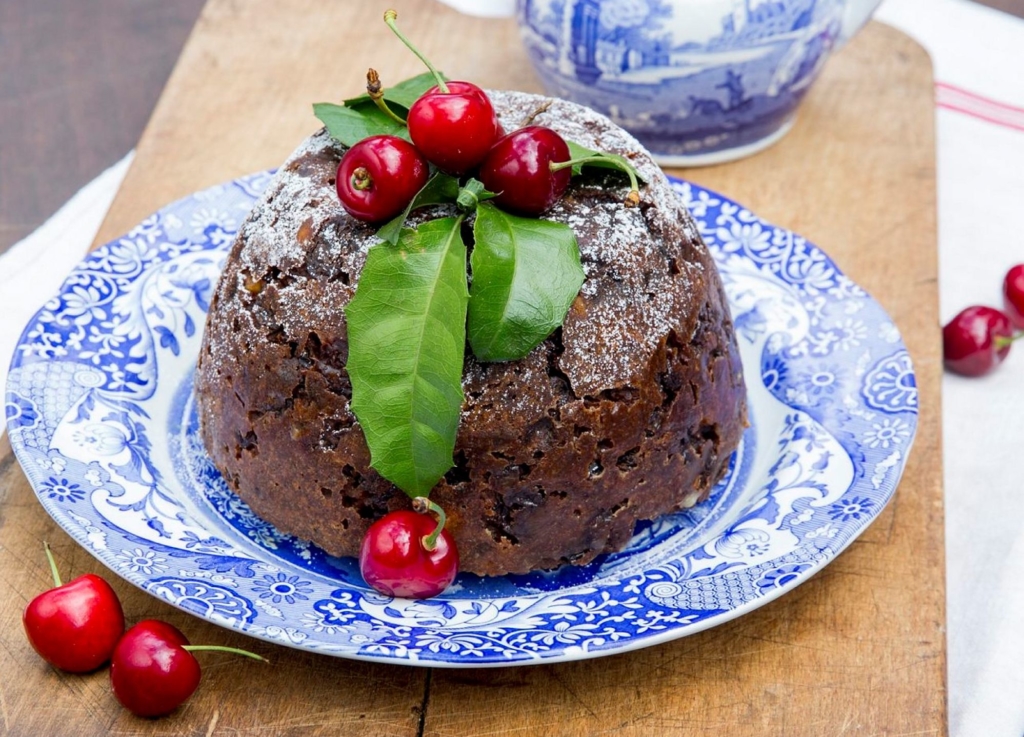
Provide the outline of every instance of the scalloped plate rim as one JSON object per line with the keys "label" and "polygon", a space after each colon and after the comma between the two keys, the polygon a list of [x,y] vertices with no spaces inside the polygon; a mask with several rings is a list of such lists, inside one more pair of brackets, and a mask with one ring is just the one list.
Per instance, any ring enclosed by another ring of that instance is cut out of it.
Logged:
{"label": "scalloped plate rim", "polygon": [[[320,650],[302,642],[294,642],[254,631],[252,624],[229,619],[215,613],[202,617],[214,623],[272,643],[310,652],[372,662],[384,662],[432,667],[505,667],[580,660],[626,652],[663,643],[705,630],[744,615],[776,599],[806,581],[821,570],[851,544],[881,512],[892,498],[903,474],[916,432],[917,416],[914,410],[901,460],[897,461],[896,473],[882,479],[887,491],[881,503],[862,521],[858,518],[851,535],[816,563],[798,572],[784,584],[765,590],[749,601],[691,623],[635,635],[623,642],[581,651],[566,647],[514,660],[501,660],[496,656],[480,659],[434,659],[355,651],[349,652]],[[66,514],[63,508],[44,497],[42,489],[46,474],[31,462],[20,433],[9,432],[12,447],[40,503],[65,532],[114,573],[141,589],[165,601],[152,591],[154,577],[118,567],[116,550],[99,551],[87,543],[87,537]],[[670,177],[675,186],[692,186],[738,208],[742,207],[726,197]],[[29,344],[31,331],[42,309],[23,330],[17,345]],[[199,192],[163,207],[154,215],[168,211],[193,199]],[[12,372],[24,363],[17,349],[10,365]],[[174,602],[167,602],[195,616],[202,616]],[[115,244],[116,240],[100,247],[94,254]],[[826,255],[822,254],[826,262],[840,272]],[[240,182],[243,178],[218,186],[223,187]],[[878,306],[869,295],[865,295],[868,302]],[[894,345],[905,350],[900,339]],[[806,244],[811,249],[820,252],[813,244]],[[13,390],[8,385],[8,401]],[[319,575],[306,570],[306,575]],[[9,425],[15,421],[8,417]],[[20,430],[19,426],[8,429]]]}

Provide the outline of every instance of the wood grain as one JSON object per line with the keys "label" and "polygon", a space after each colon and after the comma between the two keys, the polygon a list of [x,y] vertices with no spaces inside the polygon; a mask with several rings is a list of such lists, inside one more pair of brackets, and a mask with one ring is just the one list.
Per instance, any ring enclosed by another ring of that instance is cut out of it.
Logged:
{"label": "wood grain", "polygon": [[[789,595],[725,626],[658,647],[588,662],[501,670],[428,671],[331,659],[259,643],[186,616],[116,580],[131,620],[158,615],[179,625],[196,641],[250,646],[274,660],[270,668],[210,656],[204,684],[179,714],[159,722],[137,720],[116,707],[103,672],[85,677],[61,676],[39,662],[25,641],[17,618],[26,601],[48,583],[40,541],[50,539],[66,577],[102,567],[61,532],[36,503],[5,439],[0,442],[0,571],[8,595],[0,599],[0,670],[21,677],[0,679],[0,729],[13,734],[263,734],[594,735],[734,735],[945,734],[943,562],[936,268],[934,138],[930,67],[923,51],[898,32],[874,23],[828,65],[791,134],[772,150],[736,164],[688,172],[688,177],[731,195],[768,219],[809,236],[883,303],[898,324],[916,361],[922,409],[917,442],[896,499],[863,537],[826,570]],[[396,51],[374,5],[348,0],[326,4],[309,0],[210,0],[138,146],[138,155],[98,240],[115,237],[170,200],[237,175],[277,165],[317,123],[308,110],[312,101],[337,99],[360,88],[367,64],[376,65],[387,83],[420,71],[413,56]],[[442,9],[416,14],[419,2],[397,3],[405,27],[449,74],[495,87],[538,89],[511,22],[471,19]]]}

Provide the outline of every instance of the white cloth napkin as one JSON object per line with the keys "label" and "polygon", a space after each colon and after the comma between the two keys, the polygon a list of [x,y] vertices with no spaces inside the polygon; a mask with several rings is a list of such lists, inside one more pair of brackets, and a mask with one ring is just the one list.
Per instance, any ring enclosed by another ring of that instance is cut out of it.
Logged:
{"label": "white cloth napkin", "polygon": [[[1024,342],[998,371],[986,378],[970,380],[947,375],[943,381],[946,509],[950,733],[954,737],[1019,737],[1024,731],[1024,540],[1024,494],[1019,456],[1024,443]],[[1017,221],[1024,211],[1024,21],[963,0],[885,0],[875,17],[910,33],[930,51],[935,65],[938,136],[941,316],[945,322],[963,307],[975,303],[1000,304],[1000,285],[1007,267],[1024,261],[1024,236]],[[0,310],[0,387],[5,380],[9,357],[25,323],[57,287],[91,242],[131,160],[130,154],[83,189],[38,230],[0,258]],[[442,0],[458,9],[480,15],[508,14],[512,0]]]}

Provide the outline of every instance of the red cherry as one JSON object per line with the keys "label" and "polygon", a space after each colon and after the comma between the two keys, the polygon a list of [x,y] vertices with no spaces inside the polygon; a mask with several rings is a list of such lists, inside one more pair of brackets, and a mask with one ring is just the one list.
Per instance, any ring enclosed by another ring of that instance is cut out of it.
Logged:
{"label": "red cherry", "polygon": [[498,194],[495,200],[502,208],[530,216],[537,216],[557,202],[568,187],[571,176],[571,168],[567,167],[552,171],[551,165],[570,161],[569,148],[562,137],[551,129],[540,126],[529,126],[512,132],[495,143],[480,168],[480,179],[487,189]]}
{"label": "red cherry", "polygon": [[260,660],[265,660],[256,654],[235,648],[218,646],[192,646],[184,634],[174,626],[158,620],[143,620],[128,630],[117,644],[111,662],[110,677],[113,691],[119,702],[137,716],[154,717],[169,713],[186,701],[198,687],[201,677],[201,667],[191,651],[219,651],[237,654]]}
{"label": "red cherry", "polygon": [[444,172],[458,176],[465,174],[480,164],[497,138],[501,129],[492,104],[486,94],[477,86],[469,82],[451,81],[446,83],[448,91],[443,91],[436,85],[415,101],[409,111],[407,122],[411,139],[426,158]]}
{"label": "red cherry", "polygon": [[120,703],[134,714],[145,717],[161,716],[172,711],[185,701],[198,687],[201,675],[199,663],[194,656],[182,647],[190,643],[185,635],[172,625],[156,620],[144,620],[129,629],[117,644],[111,663],[110,675],[113,692]]}
{"label": "red cherry", "polygon": [[39,655],[50,664],[64,671],[82,673],[95,670],[109,660],[119,638],[124,631],[124,617],[122,607],[116,593],[105,580],[93,574],[85,574],[62,586],[48,546],[47,555],[50,561],[56,587],[36,596],[26,608],[23,615],[23,624],[30,643]]}
{"label": "red cherry", "polygon": [[359,556],[360,569],[365,581],[376,590],[388,596],[419,599],[439,595],[453,582],[458,570],[458,553],[454,540],[447,530],[441,530],[432,549],[428,549],[429,539],[439,525],[429,516],[406,510],[401,510],[387,514],[371,526],[364,537]]}
{"label": "red cherry", "polygon": [[433,64],[396,28],[397,12],[390,9],[384,12],[384,21],[395,34],[428,68],[438,83],[418,98],[410,108],[407,118],[408,129],[412,141],[428,160],[446,173],[461,176],[478,166],[502,131],[491,102],[481,88],[474,84],[460,81],[446,81]]}
{"label": "red cherry", "polygon": [[411,143],[395,136],[379,135],[360,140],[344,154],[339,164],[336,179],[336,189],[342,205],[347,212],[357,219],[368,222],[378,222],[387,220],[401,213],[427,181],[429,172],[427,162]]}
{"label": "red cherry", "polygon": [[967,376],[980,376],[990,371],[1005,359],[1009,351],[1013,333],[1010,320],[1002,311],[986,306],[971,306],[961,312],[943,328],[943,345],[944,365],[948,370]]}
{"label": "red cherry", "polygon": [[1007,314],[1016,328],[1024,331],[1024,264],[1019,264],[1010,268],[1007,273],[1003,284],[1004,302],[1004,307]]}

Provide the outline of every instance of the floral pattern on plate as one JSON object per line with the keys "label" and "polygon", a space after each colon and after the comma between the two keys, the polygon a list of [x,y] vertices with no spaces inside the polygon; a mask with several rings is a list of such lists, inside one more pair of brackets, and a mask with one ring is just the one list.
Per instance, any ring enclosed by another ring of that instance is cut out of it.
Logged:
{"label": "floral pattern on plate", "polygon": [[584,567],[497,578],[462,575],[442,597],[421,601],[391,599],[366,588],[352,559],[333,559],[315,546],[280,533],[230,493],[201,446],[190,390],[208,303],[235,230],[271,178],[268,171],[200,192],[158,211],[125,236],[91,253],[25,328],[9,373],[5,412],[12,445],[42,505],[76,540],[119,575],[185,611],[260,638],[303,649],[353,658],[438,666],[510,665],[585,658],[642,647],[698,631],[745,613],[791,589],[825,566],[876,517],[896,489],[917,424],[917,392],[911,361],[888,315],[819,249],[791,231],[773,226],[727,198],[684,181],[672,180],[718,262],[733,314],[747,378],[751,424],[725,478],[707,501],[690,510],[641,525],[627,548]]}

